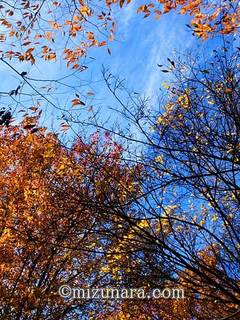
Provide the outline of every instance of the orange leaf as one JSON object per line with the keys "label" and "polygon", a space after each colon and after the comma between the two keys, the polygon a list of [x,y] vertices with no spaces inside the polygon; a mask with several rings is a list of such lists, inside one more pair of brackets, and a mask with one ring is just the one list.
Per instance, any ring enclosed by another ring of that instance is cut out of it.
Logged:
{"label": "orange leaf", "polygon": [[73,99],[72,102],[72,106],[82,105],[85,106],[85,103],[80,100],[81,99],[75,98],[77,99]]}

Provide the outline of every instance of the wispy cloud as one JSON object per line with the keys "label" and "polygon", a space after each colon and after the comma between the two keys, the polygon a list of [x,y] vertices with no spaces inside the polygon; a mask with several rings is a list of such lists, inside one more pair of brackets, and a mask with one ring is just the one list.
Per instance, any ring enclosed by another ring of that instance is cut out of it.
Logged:
{"label": "wispy cloud", "polygon": [[122,9],[123,11],[119,13],[118,17],[118,26],[119,32],[123,38],[127,37],[128,33],[129,35],[129,30],[128,28],[132,21],[132,20],[136,14],[137,8],[136,3],[134,2],[132,2]]}
{"label": "wispy cloud", "polygon": [[179,52],[183,52],[187,49],[194,47],[196,40],[184,27],[184,23],[187,18],[183,19],[175,14],[171,15],[173,16],[162,17],[162,21],[159,21],[158,27],[153,30],[150,37],[149,44],[150,49],[148,57],[147,65],[144,76],[145,80],[145,90],[146,95],[153,98],[156,93],[164,80],[168,77],[166,74],[161,73],[159,67],[158,69],[157,64],[161,64],[166,63],[167,57],[172,57],[175,51]]}

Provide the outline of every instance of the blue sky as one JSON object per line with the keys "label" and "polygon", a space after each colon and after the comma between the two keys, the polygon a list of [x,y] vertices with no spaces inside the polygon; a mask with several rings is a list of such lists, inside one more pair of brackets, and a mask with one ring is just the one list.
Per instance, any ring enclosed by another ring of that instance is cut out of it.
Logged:
{"label": "blue sky", "polygon": [[132,5],[123,9],[117,17],[118,25],[116,39],[111,45],[112,55],[107,54],[105,50],[98,50],[96,57],[97,61],[96,66],[97,74],[102,63],[114,73],[126,79],[128,85],[137,91],[140,90],[149,95],[154,94],[155,90],[164,78],[156,64],[166,62],[166,58],[171,57],[174,53],[174,49],[178,52],[182,52],[190,48],[194,48],[198,43],[197,39],[191,35],[191,31],[184,25],[190,22],[188,17],[179,15],[175,13],[171,13],[167,15],[163,15],[160,20],[150,17],[145,19],[140,15],[135,14],[136,8]]}
{"label": "blue sky", "polygon": [[[88,107],[92,105],[97,108],[101,105],[101,116],[105,119],[110,118],[112,122],[117,119],[117,115],[112,113],[108,107],[113,106],[116,102],[110,95],[103,82],[101,71],[103,65],[113,74],[125,79],[128,89],[147,95],[152,99],[153,105],[159,89],[163,81],[168,79],[168,75],[162,73],[157,65],[166,63],[167,56],[171,58],[187,51],[208,50],[209,46],[213,47],[219,41],[202,41],[191,35],[191,30],[185,25],[190,23],[190,18],[173,12],[162,16],[159,21],[152,16],[145,19],[141,14],[136,14],[136,6],[134,2],[120,10],[116,8],[115,16],[117,23],[117,33],[114,41],[110,43],[111,55],[107,52],[107,47],[95,48],[91,48],[88,54],[95,59],[88,59],[82,62],[88,64],[88,70],[81,73],[76,74],[76,77],[70,77],[63,81],[70,86],[80,86],[77,92],[86,103]],[[65,61],[59,60],[56,62],[42,62],[37,61],[35,65],[31,66],[17,62],[13,65],[21,72],[27,70],[29,78],[44,79],[56,79],[70,74],[70,70],[66,68]],[[64,109],[67,108],[71,110],[71,101],[75,96],[76,91],[69,87],[61,87],[57,89],[53,88],[47,99]],[[22,79],[2,63],[0,66],[1,70],[2,78],[0,85],[0,91],[9,91],[16,88]],[[57,110],[45,101],[42,101],[44,113],[43,121],[50,128],[56,129],[61,120],[56,120],[62,116],[62,110]],[[22,107],[29,107],[37,102],[34,96],[30,97],[26,96],[26,98],[21,97]],[[80,107],[73,110],[73,113],[79,117],[84,117],[88,116],[88,112],[84,112],[84,108]],[[14,102],[7,96],[1,98],[0,102],[9,106],[13,106]],[[33,91],[28,86],[24,86],[24,93],[30,93]],[[41,83],[36,82],[32,82],[41,91]],[[94,92],[94,97],[85,94],[89,91]],[[17,108],[21,108],[20,104]]]}
{"label": "blue sky", "polygon": [[[180,15],[175,12],[164,15],[158,21],[153,17],[149,17],[144,19],[142,15],[136,13],[136,7],[132,4],[126,7],[116,15],[117,23],[117,32],[115,41],[112,42],[110,46],[112,53],[110,56],[105,48],[97,48],[92,50],[91,53],[96,59],[91,66],[86,74],[91,81],[93,79],[98,81],[102,79],[101,73],[102,65],[106,68],[113,74],[125,79],[126,84],[129,89],[144,94],[150,98],[154,107],[159,89],[162,85],[163,81],[168,81],[169,77],[167,74],[161,72],[157,64],[166,64],[168,57],[172,58],[185,53],[188,51],[193,52],[200,49],[206,51],[217,44],[218,40],[204,41],[193,36],[191,30],[185,25],[190,23],[190,17]],[[110,95],[104,84],[101,81],[93,87],[97,104],[102,106],[101,110],[103,119],[108,119],[107,126],[111,127],[114,120],[121,121],[116,114],[109,110],[108,107],[116,107],[116,102]],[[121,122],[122,127],[125,124]]]}

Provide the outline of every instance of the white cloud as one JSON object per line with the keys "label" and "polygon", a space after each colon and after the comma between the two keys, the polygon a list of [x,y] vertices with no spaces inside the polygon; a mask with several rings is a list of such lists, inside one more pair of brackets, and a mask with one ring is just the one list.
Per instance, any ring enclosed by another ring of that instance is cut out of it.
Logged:
{"label": "white cloud", "polygon": [[155,29],[151,34],[149,43],[150,51],[148,57],[147,67],[145,73],[145,91],[146,95],[155,99],[154,96],[164,80],[168,77],[165,73],[163,74],[157,66],[157,64],[163,64],[167,62],[166,59],[173,56],[175,49],[179,52],[183,51],[192,47],[194,42],[196,39],[184,29],[184,24],[181,20],[179,23],[179,16],[174,15],[165,16],[161,18],[158,25]]}

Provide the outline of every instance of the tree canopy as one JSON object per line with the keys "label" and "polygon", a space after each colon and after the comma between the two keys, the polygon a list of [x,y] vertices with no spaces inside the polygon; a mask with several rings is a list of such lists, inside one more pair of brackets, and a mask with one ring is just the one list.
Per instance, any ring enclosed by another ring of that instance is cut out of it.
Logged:
{"label": "tree canopy", "polygon": [[[146,2],[109,0],[15,1],[0,2],[0,64],[3,71],[10,70],[15,76],[14,81],[2,82],[0,95],[0,318],[12,320],[65,319],[86,319],[213,320],[240,319],[240,222],[239,218],[240,200],[240,81],[239,76],[240,48],[237,44],[240,22],[239,2],[234,0],[218,1],[161,0]],[[112,56],[111,46],[117,39],[119,24],[124,23],[121,17],[131,5],[142,17],[145,25],[152,15],[160,26],[164,14],[171,24],[172,15],[185,15],[189,23],[185,26],[198,41],[217,45],[205,51],[200,45],[195,52],[181,52],[167,58],[165,64],[157,64],[156,72],[166,76],[155,99],[151,99],[142,92],[136,92],[118,75],[103,67],[101,88],[106,87],[108,93],[104,98],[104,109],[97,108],[100,98],[94,96],[94,87],[99,81],[92,81],[90,90],[83,80],[84,71],[91,68],[92,52],[107,50],[108,57]],[[137,289],[151,294],[155,290],[170,290],[172,294],[184,290],[184,297],[145,297],[86,299],[60,295],[61,286],[78,289]],[[68,73],[57,78],[32,77],[27,71],[29,66],[43,68],[46,74],[52,62],[65,67]],[[60,124],[56,127],[51,124],[52,118]],[[112,121],[115,114],[119,116],[117,122]]]}

